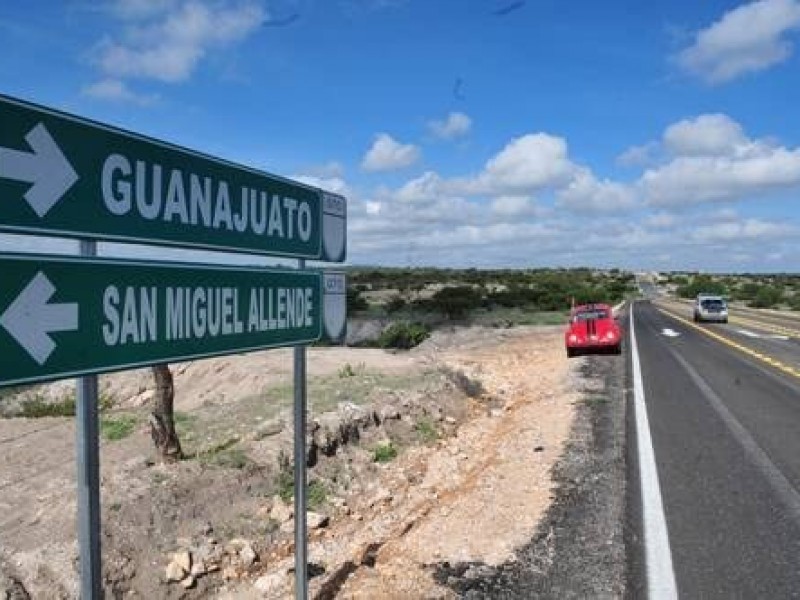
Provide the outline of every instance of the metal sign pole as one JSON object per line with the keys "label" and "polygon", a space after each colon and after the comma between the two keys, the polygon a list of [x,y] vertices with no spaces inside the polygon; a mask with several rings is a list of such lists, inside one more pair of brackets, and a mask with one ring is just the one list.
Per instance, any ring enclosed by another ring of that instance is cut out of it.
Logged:
{"label": "metal sign pole", "polygon": [[[80,557],[80,576],[81,598],[92,600],[102,598],[102,569],[100,539],[99,449],[98,404],[98,379],[96,375],[80,377],[77,381],[76,408],[77,488],[78,522],[78,534]],[[80,240],[80,255],[86,257],[96,257],[96,241]]]}
{"label": "metal sign pole", "polygon": [[[306,347],[302,345],[294,346],[294,500],[295,528],[295,599],[304,600],[308,598],[307,555],[306,486],[306,383]],[[298,269],[305,269],[305,260],[301,259],[298,262]]]}

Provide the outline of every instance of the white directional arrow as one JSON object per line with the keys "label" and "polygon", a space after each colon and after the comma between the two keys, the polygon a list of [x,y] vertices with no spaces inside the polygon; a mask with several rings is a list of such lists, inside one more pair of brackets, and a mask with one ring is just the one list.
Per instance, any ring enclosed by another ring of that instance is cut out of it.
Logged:
{"label": "white directional arrow", "polygon": [[662,335],[664,335],[668,337],[677,337],[681,334],[669,328],[665,328],[663,329],[662,330]]}
{"label": "white directional arrow", "polygon": [[33,152],[26,152],[0,146],[0,177],[33,184],[24,196],[31,207],[39,217],[43,217],[78,180],[78,176],[44,125],[40,122],[24,137]]}
{"label": "white directional arrow", "polygon": [[78,329],[78,303],[47,304],[56,289],[46,276],[39,271],[0,317],[0,323],[17,342],[24,348],[39,365],[44,364],[56,346],[49,334],[60,331],[72,331]]}

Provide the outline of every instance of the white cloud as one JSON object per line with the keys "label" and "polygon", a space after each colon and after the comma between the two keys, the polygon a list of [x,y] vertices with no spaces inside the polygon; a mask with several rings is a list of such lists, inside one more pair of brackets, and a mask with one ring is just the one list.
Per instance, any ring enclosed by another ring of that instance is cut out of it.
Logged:
{"label": "white cloud", "polygon": [[690,234],[691,239],[702,242],[716,242],[771,241],[779,238],[796,235],[798,230],[795,226],[783,223],[778,223],[754,219],[749,219],[739,222],[717,223],[697,227]]}
{"label": "white cloud", "polygon": [[[733,263],[733,253],[719,252],[721,248],[732,248],[756,257],[779,251],[790,257],[800,230],[793,223],[778,223],[757,219],[740,219],[730,210],[697,211],[690,221],[675,213],[664,212],[639,216],[635,213],[623,215],[598,213],[592,220],[577,219],[537,206],[530,197],[519,196],[467,199],[448,195],[446,181],[433,172],[416,179],[415,201],[400,202],[396,192],[385,191],[380,199],[361,200],[354,196],[351,203],[349,256],[354,263],[410,265],[415,264],[450,266],[530,266],[532,262],[545,266],[572,264],[649,267],[664,263],[664,247],[669,249],[669,263],[675,268],[701,268],[722,270],[746,266],[757,271],[758,263]],[[782,267],[789,259],[771,264],[774,268]],[[690,223],[699,221],[705,225],[692,227]]]}
{"label": "white cloud", "polygon": [[429,202],[439,199],[445,192],[445,182],[436,172],[428,171],[422,175],[405,183],[394,195],[399,201],[412,203],[419,202]]}
{"label": "white cloud", "polygon": [[244,2],[187,0],[180,2],[157,2],[148,13],[146,3],[128,1],[118,3],[128,19],[136,20],[128,23],[121,42],[108,37],[96,47],[96,63],[107,76],[114,78],[141,78],[173,83],[187,80],[200,62],[212,49],[225,47],[244,40],[261,26],[267,16],[263,8],[255,2]]}
{"label": "white cloud", "polygon": [[[698,206],[686,217],[681,210],[642,211],[639,199],[655,189],[640,182],[628,184],[607,179],[570,160],[565,140],[545,134],[529,134],[513,140],[488,160],[479,172],[450,178],[430,170],[393,189],[379,187],[364,195],[341,178],[299,177],[302,181],[347,195],[349,202],[349,259],[356,264],[467,266],[518,266],[593,265],[648,268],[668,261],[672,268],[742,269],[758,270],[767,254],[781,252],[784,258],[769,263],[770,268],[789,268],[791,257],[800,255],[800,227],[790,221],[783,223],[756,218],[743,218],[728,207]],[[735,171],[758,173],[757,160],[771,161],[782,152],[792,152],[773,143],[749,139],[734,122],[723,119],[691,119],[672,129],[654,149],[666,163],[649,171],[661,183],[674,165],[697,164],[699,173],[714,173],[702,162],[729,163]],[[670,183],[669,194],[697,188],[695,180],[681,176]],[[709,144],[705,149],[692,143],[696,132],[707,130],[713,139],[733,142]],[[754,258],[738,264],[733,258],[737,252]],[[719,175],[720,186],[731,186],[730,177]],[[519,172],[535,165],[535,175]],[[743,189],[753,190],[746,178],[742,180]],[[590,211],[592,219],[574,218]],[[741,132],[733,136],[716,135],[720,132]],[[718,190],[699,186],[699,191]],[[665,150],[669,138],[672,150]]]}
{"label": "white cloud", "polygon": [[775,190],[792,188],[800,186],[800,149],[773,148],[751,156],[735,157],[679,157],[664,166],[646,171],[639,182],[644,195],[652,205],[667,206],[712,201],[729,201],[762,194]]}
{"label": "white cloud", "polygon": [[710,216],[713,221],[720,222],[726,222],[737,221],[740,219],[739,215],[735,209],[729,208],[722,208],[712,212]]}
{"label": "white cloud", "polygon": [[672,227],[677,224],[678,220],[674,214],[661,212],[647,216],[643,222],[648,226],[659,229],[668,228]]}
{"label": "white cloud", "polygon": [[468,194],[493,196],[502,195],[521,195],[530,194],[542,189],[558,187],[567,183],[576,171],[576,167],[569,159],[566,141],[562,138],[543,133],[536,133],[522,136],[512,140],[496,155],[487,161],[481,173],[476,177],[452,181],[454,188]]}
{"label": "white cloud", "polygon": [[526,135],[511,141],[500,153],[487,162],[482,178],[489,186],[497,189],[520,190],[534,190],[545,187],[557,185],[567,180],[574,171],[574,167],[567,155],[567,145],[564,139],[541,133]]}
{"label": "white cloud", "polygon": [[472,122],[469,116],[460,112],[451,112],[445,120],[435,120],[428,123],[428,128],[435,137],[445,140],[450,140],[467,135],[470,131]]}
{"label": "white cloud", "polygon": [[633,167],[647,165],[653,161],[653,155],[658,146],[654,141],[646,144],[637,146],[633,146],[629,148],[617,157],[616,161],[620,166],[627,167]]}
{"label": "white cloud", "polygon": [[716,22],[696,34],[693,44],[681,52],[677,58],[679,64],[689,72],[712,84],[724,83],[744,74],[760,71],[784,61],[792,54],[792,44],[787,38],[788,33],[800,27],[800,3],[796,0],[758,0],[738,7],[726,13]]}
{"label": "white cloud", "polygon": [[499,196],[492,200],[490,206],[490,210],[493,215],[498,218],[520,218],[540,215],[544,212],[532,199],[526,196]]}
{"label": "white cloud", "polygon": [[330,161],[323,164],[311,166],[305,170],[306,174],[322,178],[329,178],[333,177],[340,178],[344,177],[345,171],[344,167],[339,161]]}
{"label": "white cloud", "polygon": [[707,114],[673,123],[665,129],[660,146],[670,159],[664,163],[647,169],[636,184],[638,191],[651,206],[673,206],[715,201],[733,201],[777,191],[800,187],[800,148],[793,149],[781,146],[774,140],[748,138],[739,123],[724,114]]}
{"label": "white cloud", "polygon": [[380,133],[376,137],[372,145],[363,158],[361,168],[367,171],[384,171],[401,169],[412,165],[419,159],[421,154],[419,148],[412,144],[402,144],[385,133]]}
{"label": "white cloud", "polygon": [[125,82],[114,79],[103,79],[82,89],[82,93],[87,96],[97,99],[134,104],[140,106],[149,106],[155,104],[159,98],[157,94],[140,94],[130,89]]}
{"label": "white cloud", "polygon": [[724,114],[705,114],[692,119],[686,119],[670,125],[665,131],[663,137],[663,142],[666,149],[673,154],[681,156],[708,156],[727,155],[734,151],[736,147],[746,142],[746,138],[740,124]]}
{"label": "white cloud", "polygon": [[576,174],[572,181],[557,193],[558,203],[561,207],[570,209],[576,212],[616,212],[633,208],[637,206],[635,193],[629,186],[608,180],[598,180],[588,169],[582,168]]}
{"label": "white cloud", "polygon": [[340,194],[346,197],[352,193],[352,191],[343,178],[335,176],[329,177],[319,177],[314,175],[302,174],[290,176],[290,179],[336,194]]}
{"label": "white cloud", "polygon": [[532,203],[526,200],[537,192],[547,190],[556,192],[559,206],[573,211],[612,212],[634,208],[637,204],[635,190],[629,185],[606,180],[598,180],[591,171],[572,162],[568,155],[566,142],[561,138],[543,133],[534,133],[511,140],[499,153],[487,160],[482,171],[474,175],[450,178],[444,178],[434,171],[429,171],[407,182],[394,192],[386,191],[384,196],[405,203],[435,202],[444,198],[483,197],[492,203],[494,217],[511,216],[516,212],[530,214]]}

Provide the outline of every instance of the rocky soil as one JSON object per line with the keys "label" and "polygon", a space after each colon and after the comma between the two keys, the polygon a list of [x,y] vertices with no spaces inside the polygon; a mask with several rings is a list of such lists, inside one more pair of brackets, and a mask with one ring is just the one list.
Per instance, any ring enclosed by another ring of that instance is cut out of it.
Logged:
{"label": "rocky soil", "polygon": [[[592,410],[613,404],[586,404],[587,389],[606,389],[616,358],[565,360],[560,327],[504,330],[472,328],[439,333],[412,352],[394,353],[371,349],[319,348],[309,350],[309,466],[311,590],[315,598],[447,598],[512,590],[522,585],[512,569],[546,538],[560,540],[560,533],[541,529],[554,520],[565,489],[591,497],[601,487],[608,498],[618,494],[616,475],[593,480]],[[293,594],[293,511],[291,503],[291,352],[275,351],[174,365],[178,424],[189,459],[170,465],[155,461],[145,423],[153,383],[147,370],[103,377],[101,386],[114,405],[103,418],[133,418],[135,431],[120,441],[103,440],[101,450],[104,572],[108,597],[145,598],[286,598]],[[71,418],[10,418],[0,420],[0,587],[7,597],[76,598],[74,427]],[[611,562],[620,564],[617,532],[606,528],[620,508],[612,503],[606,508],[599,531]],[[68,383],[35,390],[41,397],[57,399],[69,393]],[[613,598],[619,587],[606,576],[598,589]],[[619,433],[612,417],[606,438]]]}

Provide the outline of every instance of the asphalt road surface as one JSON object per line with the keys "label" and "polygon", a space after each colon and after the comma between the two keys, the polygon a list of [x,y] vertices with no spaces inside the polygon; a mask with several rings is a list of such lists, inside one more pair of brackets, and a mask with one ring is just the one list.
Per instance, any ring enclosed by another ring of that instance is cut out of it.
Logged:
{"label": "asphalt road surface", "polygon": [[[692,324],[691,306],[640,301],[632,307],[636,349],[630,348],[634,394],[639,367],[639,394],[646,409],[647,436],[637,429],[628,448],[636,456],[628,462],[630,488],[637,490],[628,508],[631,536],[629,598],[642,598],[649,591],[649,598],[756,599],[800,598],[800,355],[800,321],[771,314],[732,310],[729,324]],[[655,478],[647,475],[648,443],[651,447]],[[641,412],[629,420],[631,429],[641,428]]]}

